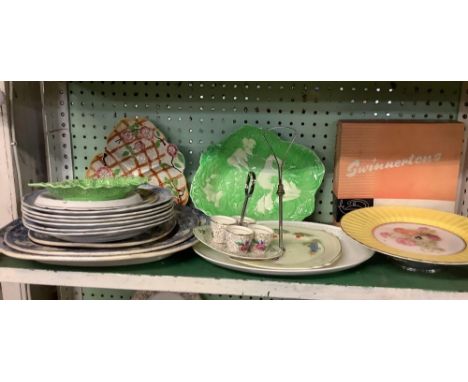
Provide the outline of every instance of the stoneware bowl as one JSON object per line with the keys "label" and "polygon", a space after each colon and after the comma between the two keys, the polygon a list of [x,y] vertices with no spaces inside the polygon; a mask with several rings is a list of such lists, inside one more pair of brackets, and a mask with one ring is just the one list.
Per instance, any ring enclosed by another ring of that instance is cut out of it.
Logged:
{"label": "stoneware bowl", "polygon": [[257,256],[264,256],[273,239],[274,235],[274,231],[270,228],[266,226],[255,224],[253,224],[248,227],[252,229],[254,234],[251,245],[250,250],[252,252]]}
{"label": "stoneware bowl", "polygon": [[212,234],[212,242],[219,244],[224,244],[226,241],[226,231],[227,227],[231,226],[236,224],[236,219],[231,217],[218,215],[210,217],[210,223]]}
{"label": "stoneware bowl", "polygon": [[254,232],[250,228],[238,225],[232,225],[227,228],[227,234],[226,243],[228,251],[234,254],[244,254],[248,253],[253,237]]}

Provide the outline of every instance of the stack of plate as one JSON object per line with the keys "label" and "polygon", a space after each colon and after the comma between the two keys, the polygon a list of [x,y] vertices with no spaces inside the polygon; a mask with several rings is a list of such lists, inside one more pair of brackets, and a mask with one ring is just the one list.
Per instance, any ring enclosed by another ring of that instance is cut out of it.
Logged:
{"label": "stack of plate", "polygon": [[78,243],[93,243],[118,241],[139,235],[152,228],[163,225],[168,222],[173,222],[172,226],[166,225],[170,230],[174,225],[174,203],[170,190],[159,188],[154,188],[148,191],[142,191],[136,192],[123,199],[104,201],[67,201],[53,198],[46,190],[36,191],[24,197],[22,203],[23,223],[31,232],[33,236],[39,234],[48,235],[63,240]]}
{"label": "stack of plate", "polygon": [[23,220],[16,220],[5,227],[5,233],[0,240],[0,251],[10,257],[52,264],[86,266],[106,266],[140,264],[164,259],[172,254],[191,247],[199,241],[193,236],[193,228],[203,222],[203,217],[188,207],[175,206],[170,191],[161,188],[147,187],[124,199],[108,201],[65,201],[52,198],[44,191],[35,192],[24,197],[22,205]]}

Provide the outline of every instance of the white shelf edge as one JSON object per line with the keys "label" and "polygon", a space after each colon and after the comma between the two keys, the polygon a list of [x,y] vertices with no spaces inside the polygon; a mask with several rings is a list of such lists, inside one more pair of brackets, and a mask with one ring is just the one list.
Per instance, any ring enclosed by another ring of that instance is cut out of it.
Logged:
{"label": "white shelf edge", "polygon": [[4,282],[18,282],[32,284],[116,289],[114,288],[133,290],[146,290],[211,294],[236,295],[291,299],[416,299],[468,299],[468,292],[451,292],[404,288],[394,288],[309,284],[297,283],[297,282],[246,280],[198,277],[134,275],[114,273],[92,273],[68,271],[58,271],[16,268],[0,268],[0,279]]}

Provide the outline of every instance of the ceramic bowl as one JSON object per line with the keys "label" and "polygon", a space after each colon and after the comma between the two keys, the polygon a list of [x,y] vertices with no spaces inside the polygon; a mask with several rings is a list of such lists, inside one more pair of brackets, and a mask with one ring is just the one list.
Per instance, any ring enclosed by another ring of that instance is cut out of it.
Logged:
{"label": "ceramic bowl", "polygon": [[253,224],[248,227],[253,230],[253,237],[250,249],[251,252],[258,256],[264,256],[268,248],[271,244],[273,240],[274,235],[274,231],[270,228],[266,226],[255,224]]}
{"label": "ceramic bowl", "polygon": [[228,251],[234,254],[246,254],[249,250],[253,237],[254,233],[252,229],[250,228],[238,225],[232,225],[227,228],[226,246]]}
{"label": "ceramic bowl", "polygon": [[226,241],[226,231],[227,227],[231,226],[236,224],[236,219],[228,216],[217,215],[210,218],[210,223],[212,234],[212,242],[219,244],[224,244]]}

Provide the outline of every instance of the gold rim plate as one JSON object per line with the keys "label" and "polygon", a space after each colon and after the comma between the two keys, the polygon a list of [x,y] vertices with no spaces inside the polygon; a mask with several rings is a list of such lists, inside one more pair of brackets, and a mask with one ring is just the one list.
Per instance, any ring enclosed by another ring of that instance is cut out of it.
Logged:
{"label": "gold rim plate", "polygon": [[468,265],[468,218],[454,214],[431,209],[399,206],[382,206],[358,209],[347,214],[341,219],[341,226],[344,232],[355,240],[373,250],[400,259],[431,264],[448,265]]}

